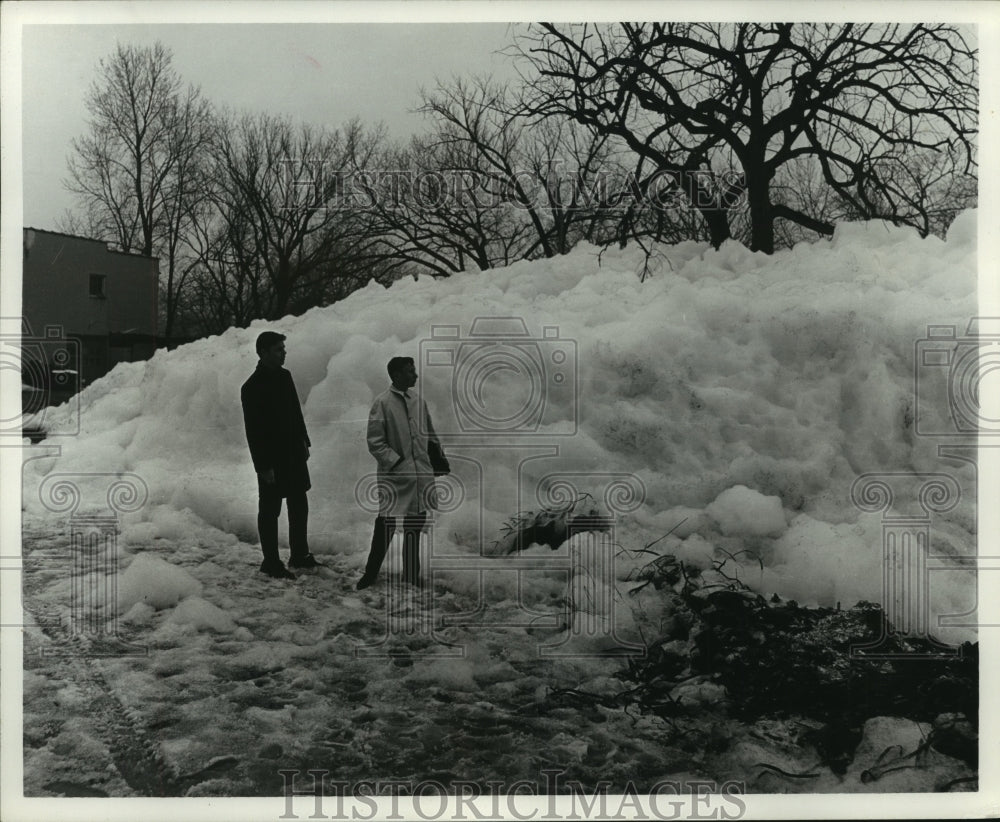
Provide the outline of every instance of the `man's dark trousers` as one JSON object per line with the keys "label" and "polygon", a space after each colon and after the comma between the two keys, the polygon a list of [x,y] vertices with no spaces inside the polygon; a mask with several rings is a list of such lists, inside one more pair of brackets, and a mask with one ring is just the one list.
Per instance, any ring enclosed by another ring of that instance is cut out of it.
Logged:
{"label": "man's dark trousers", "polygon": [[[281,511],[282,497],[275,483],[266,483],[258,478],[259,502],[257,524],[263,556],[264,565],[272,567],[282,564],[278,552],[278,519]],[[307,542],[308,503],[305,490],[287,494],[287,501],[289,528],[290,562],[304,558],[310,553]]]}
{"label": "man's dark trousers", "polygon": [[[426,512],[403,516],[403,580],[417,585],[419,579],[420,570],[419,553],[419,540],[426,518]],[[383,563],[386,551],[396,530],[395,517],[380,516],[376,518],[369,555],[363,577],[366,581],[371,582],[376,578]]]}

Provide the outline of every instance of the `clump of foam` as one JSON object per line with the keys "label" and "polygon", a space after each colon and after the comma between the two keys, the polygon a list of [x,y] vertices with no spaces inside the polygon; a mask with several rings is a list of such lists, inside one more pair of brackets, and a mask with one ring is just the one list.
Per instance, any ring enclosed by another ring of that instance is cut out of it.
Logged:
{"label": "clump of foam", "polygon": [[726,535],[739,536],[778,536],[787,528],[780,498],[773,496],[766,496],[743,485],[737,485],[722,492],[705,510],[719,525],[721,532]]}
{"label": "clump of foam", "polygon": [[221,633],[231,633],[237,629],[237,624],[229,614],[211,603],[197,596],[191,596],[179,602],[168,617],[166,621],[193,626],[197,630],[209,630]]}
{"label": "clump of foam", "polygon": [[161,610],[172,607],[186,597],[193,596],[201,593],[202,584],[183,569],[150,554],[137,554],[122,576],[118,588],[118,606],[120,612],[127,612],[139,602],[157,610]]}

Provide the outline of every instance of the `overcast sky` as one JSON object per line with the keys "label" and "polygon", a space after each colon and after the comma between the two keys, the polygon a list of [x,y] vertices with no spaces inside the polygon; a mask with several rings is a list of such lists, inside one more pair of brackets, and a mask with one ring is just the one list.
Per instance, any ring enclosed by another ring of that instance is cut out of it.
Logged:
{"label": "overcast sky", "polygon": [[498,52],[512,41],[513,30],[505,23],[462,24],[458,23],[334,24],[127,25],[26,25],[23,40],[23,109],[24,225],[53,229],[56,221],[74,201],[63,185],[71,140],[87,132],[86,94],[97,73],[98,61],[112,53],[118,43],[148,45],[160,40],[172,51],[176,70],[185,81],[200,86],[204,95],[218,106],[280,114],[318,125],[336,126],[356,116],[368,123],[384,122],[392,135],[402,137],[424,128],[423,117],[410,111],[418,104],[420,86],[433,87],[436,79],[477,74],[512,76],[512,61]]}
{"label": "overcast sky", "polygon": [[[454,20],[607,19],[611,14],[640,20],[665,14],[706,19],[796,19],[804,13],[831,20],[864,9],[857,17],[897,20],[942,17],[979,22],[982,38],[983,79],[997,76],[990,41],[997,42],[1000,3],[812,3],[697,2],[612,4],[607,2],[515,3],[336,2],[293,3],[147,2],[4,3],[5,68],[16,58],[17,21],[24,23],[20,42],[22,155],[19,161],[5,149],[5,161],[23,171],[23,219],[6,209],[13,230],[25,225],[50,229],[74,200],[63,186],[71,140],[87,131],[86,93],[96,75],[98,60],[111,54],[118,42],[148,45],[160,40],[173,52],[175,68],[185,81],[200,86],[205,97],[218,106],[288,115],[317,125],[339,125],[356,116],[368,123],[385,122],[392,136],[403,137],[426,126],[424,119],[410,111],[418,104],[420,86],[433,87],[436,78],[489,74],[503,78],[514,77],[512,59],[499,52],[511,43],[517,28],[505,22],[425,22]],[[993,146],[990,98],[995,98],[993,83],[983,83],[982,159],[990,161],[985,146]],[[8,126],[19,115],[4,98],[4,119]],[[13,195],[18,179],[10,178],[5,190]],[[286,23],[286,19],[342,21]]]}

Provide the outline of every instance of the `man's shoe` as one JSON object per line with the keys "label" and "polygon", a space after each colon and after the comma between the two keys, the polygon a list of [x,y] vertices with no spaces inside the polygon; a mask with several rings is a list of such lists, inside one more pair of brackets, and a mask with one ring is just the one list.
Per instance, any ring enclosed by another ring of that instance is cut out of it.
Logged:
{"label": "man's shoe", "polygon": [[374,582],[374,578],[370,578],[363,576],[356,584],[356,590],[362,590],[367,588],[371,586]]}
{"label": "man's shoe", "polygon": [[273,578],[280,579],[287,579],[294,580],[296,577],[283,565],[280,564],[276,565],[262,565],[260,569],[261,572]]}
{"label": "man's shoe", "polygon": [[292,568],[306,569],[318,567],[321,567],[321,563],[318,562],[312,554],[307,554],[306,556],[299,558],[291,558],[288,563],[288,566]]}

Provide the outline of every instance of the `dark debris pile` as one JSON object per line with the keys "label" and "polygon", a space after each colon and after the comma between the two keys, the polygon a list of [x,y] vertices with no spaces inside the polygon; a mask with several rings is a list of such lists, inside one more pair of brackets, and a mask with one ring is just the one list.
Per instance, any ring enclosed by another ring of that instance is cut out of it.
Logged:
{"label": "dark debris pile", "polygon": [[673,611],[665,623],[665,634],[648,645],[646,658],[632,661],[622,676],[632,687],[630,692],[641,709],[669,718],[684,714],[686,708],[669,694],[685,681],[704,680],[725,688],[724,704],[712,706],[745,723],[767,718],[801,717],[820,725],[810,741],[833,766],[848,761],[867,719],[886,715],[934,724],[935,748],[976,768],[978,715],[978,643],[949,649],[928,638],[894,635],[879,605],[861,601],[847,610],[803,607],[775,596],[769,601],[735,581],[723,586],[704,585],[699,574],[667,554],[651,563],[637,578],[643,584],[652,583],[672,598]]}

